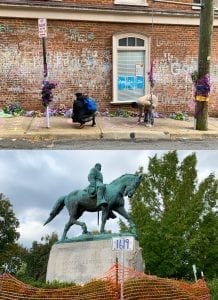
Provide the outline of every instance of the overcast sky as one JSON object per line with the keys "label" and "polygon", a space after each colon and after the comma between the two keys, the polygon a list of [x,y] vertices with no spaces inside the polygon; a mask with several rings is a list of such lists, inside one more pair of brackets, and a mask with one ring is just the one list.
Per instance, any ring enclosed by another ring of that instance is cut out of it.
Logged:
{"label": "overcast sky", "polygon": [[[65,208],[47,225],[43,227],[43,224],[48,217],[53,205],[60,196],[65,195],[76,189],[82,189],[88,186],[87,176],[90,169],[99,161],[102,165],[102,171],[105,183],[109,183],[116,178],[126,173],[135,173],[141,165],[147,170],[148,157],[154,156],[156,153],[160,156],[167,151],[125,150],[127,151],[109,150],[105,151],[79,150],[74,151],[22,150],[0,150],[0,192],[10,199],[14,212],[20,223],[19,231],[21,235],[19,242],[24,246],[30,247],[33,240],[40,241],[41,237],[54,232],[61,236],[64,226],[68,219],[68,214]],[[198,161],[197,167],[200,181],[212,172],[218,173],[218,151],[214,150],[201,151],[178,151],[179,158],[182,159],[189,154],[196,152]],[[97,225],[97,213],[86,213],[79,219],[86,222],[89,231],[99,229]],[[81,228],[74,224],[68,233],[68,238],[81,233]],[[106,229],[117,230],[117,219],[106,222]]]}

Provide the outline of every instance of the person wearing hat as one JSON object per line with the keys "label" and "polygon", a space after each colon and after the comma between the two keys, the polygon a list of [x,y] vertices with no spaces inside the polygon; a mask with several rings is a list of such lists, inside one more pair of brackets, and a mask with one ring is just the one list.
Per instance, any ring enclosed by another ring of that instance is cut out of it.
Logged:
{"label": "person wearing hat", "polygon": [[[92,167],[88,175],[88,180],[90,184],[89,184],[88,188],[88,192],[91,198],[98,196],[97,197],[97,206],[100,210],[104,211],[107,209],[108,205],[108,203],[106,199],[105,198],[106,186],[103,182],[103,176],[101,172],[101,165],[100,163],[96,163],[93,168]],[[108,215],[107,219],[111,218],[115,220],[116,216],[113,212],[113,211],[109,209]]]}
{"label": "person wearing hat", "polygon": [[107,204],[107,202],[104,197],[105,187],[104,183],[103,182],[103,176],[101,172],[101,165],[100,163],[96,163],[95,165],[90,171],[88,175],[88,181],[90,182],[89,189],[89,193],[94,196],[97,192],[97,205],[98,207],[103,205],[104,206],[108,205]]}
{"label": "person wearing hat", "polygon": [[85,101],[85,96],[80,92],[75,93],[76,99],[73,104],[73,111],[72,118],[73,122],[80,123],[79,129],[80,127],[80,129],[84,127],[86,122],[92,121],[92,126],[94,126],[96,125],[95,118],[95,113],[86,110],[84,99]]}

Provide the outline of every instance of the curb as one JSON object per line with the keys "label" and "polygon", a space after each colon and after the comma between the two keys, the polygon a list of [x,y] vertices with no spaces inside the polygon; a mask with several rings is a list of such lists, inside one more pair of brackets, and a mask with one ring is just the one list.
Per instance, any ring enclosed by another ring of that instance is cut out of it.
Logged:
{"label": "curb", "polygon": [[124,132],[120,131],[114,132],[113,131],[109,132],[85,133],[78,133],[72,132],[74,133],[59,133],[51,132],[53,133],[41,132],[40,133],[34,132],[19,133],[1,134],[0,136],[0,140],[10,140],[14,139],[27,140],[61,140],[59,139],[74,140],[121,140],[144,141],[158,141],[163,140],[168,141],[191,140],[196,141],[205,140],[209,140],[218,138],[218,134],[194,134],[180,133],[158,132],[149,133],[135,132]]}
{"label": "curb", "polygon": [[25,139],[37,138],[42,139],[63,139],[82,140],[93,140],[101,139],[101,133],[79,133],[67,133],[69,134],[63,133],[43,133],[45,132],[38,134],[40,133],[36,133],[31,132],[27,133],[22,137]]}
{"label": "curb", "polygon": [[107,140],[143,140],[147,141],[152,140],[170,140],[170,136],[168,133],[160,132],[147,132],[135,131],[130,132],[116,131],[108,131],[106,132],[102,132],[102,139]]}

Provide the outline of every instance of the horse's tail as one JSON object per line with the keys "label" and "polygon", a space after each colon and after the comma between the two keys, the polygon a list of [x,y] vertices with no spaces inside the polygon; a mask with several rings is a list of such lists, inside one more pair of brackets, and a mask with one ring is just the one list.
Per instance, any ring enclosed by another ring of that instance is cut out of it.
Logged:
{"label": "horse's tail", "polygon": [[55,205],[50,213],[50,216],[49,217],[44,224],[44,226],[50,222],[50,221],[54,219],[56,215],[58,215],[61,210],[62,210],[65,205],[64,200],[65,200],[65,196],[63,196],[59,198],[55,204]]}

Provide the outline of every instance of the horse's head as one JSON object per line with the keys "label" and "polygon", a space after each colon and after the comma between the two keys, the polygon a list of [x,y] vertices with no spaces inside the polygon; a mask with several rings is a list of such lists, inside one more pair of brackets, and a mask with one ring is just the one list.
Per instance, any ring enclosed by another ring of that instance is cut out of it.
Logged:
{"label": "horse's head", "polygon": [[133,196],[142,179],[143,176],[141,175],[130,175],[132,176],[129,181],[127,185],[126,184],[126,188],[125,191],[124,196],[128,196],[130,198]]}

